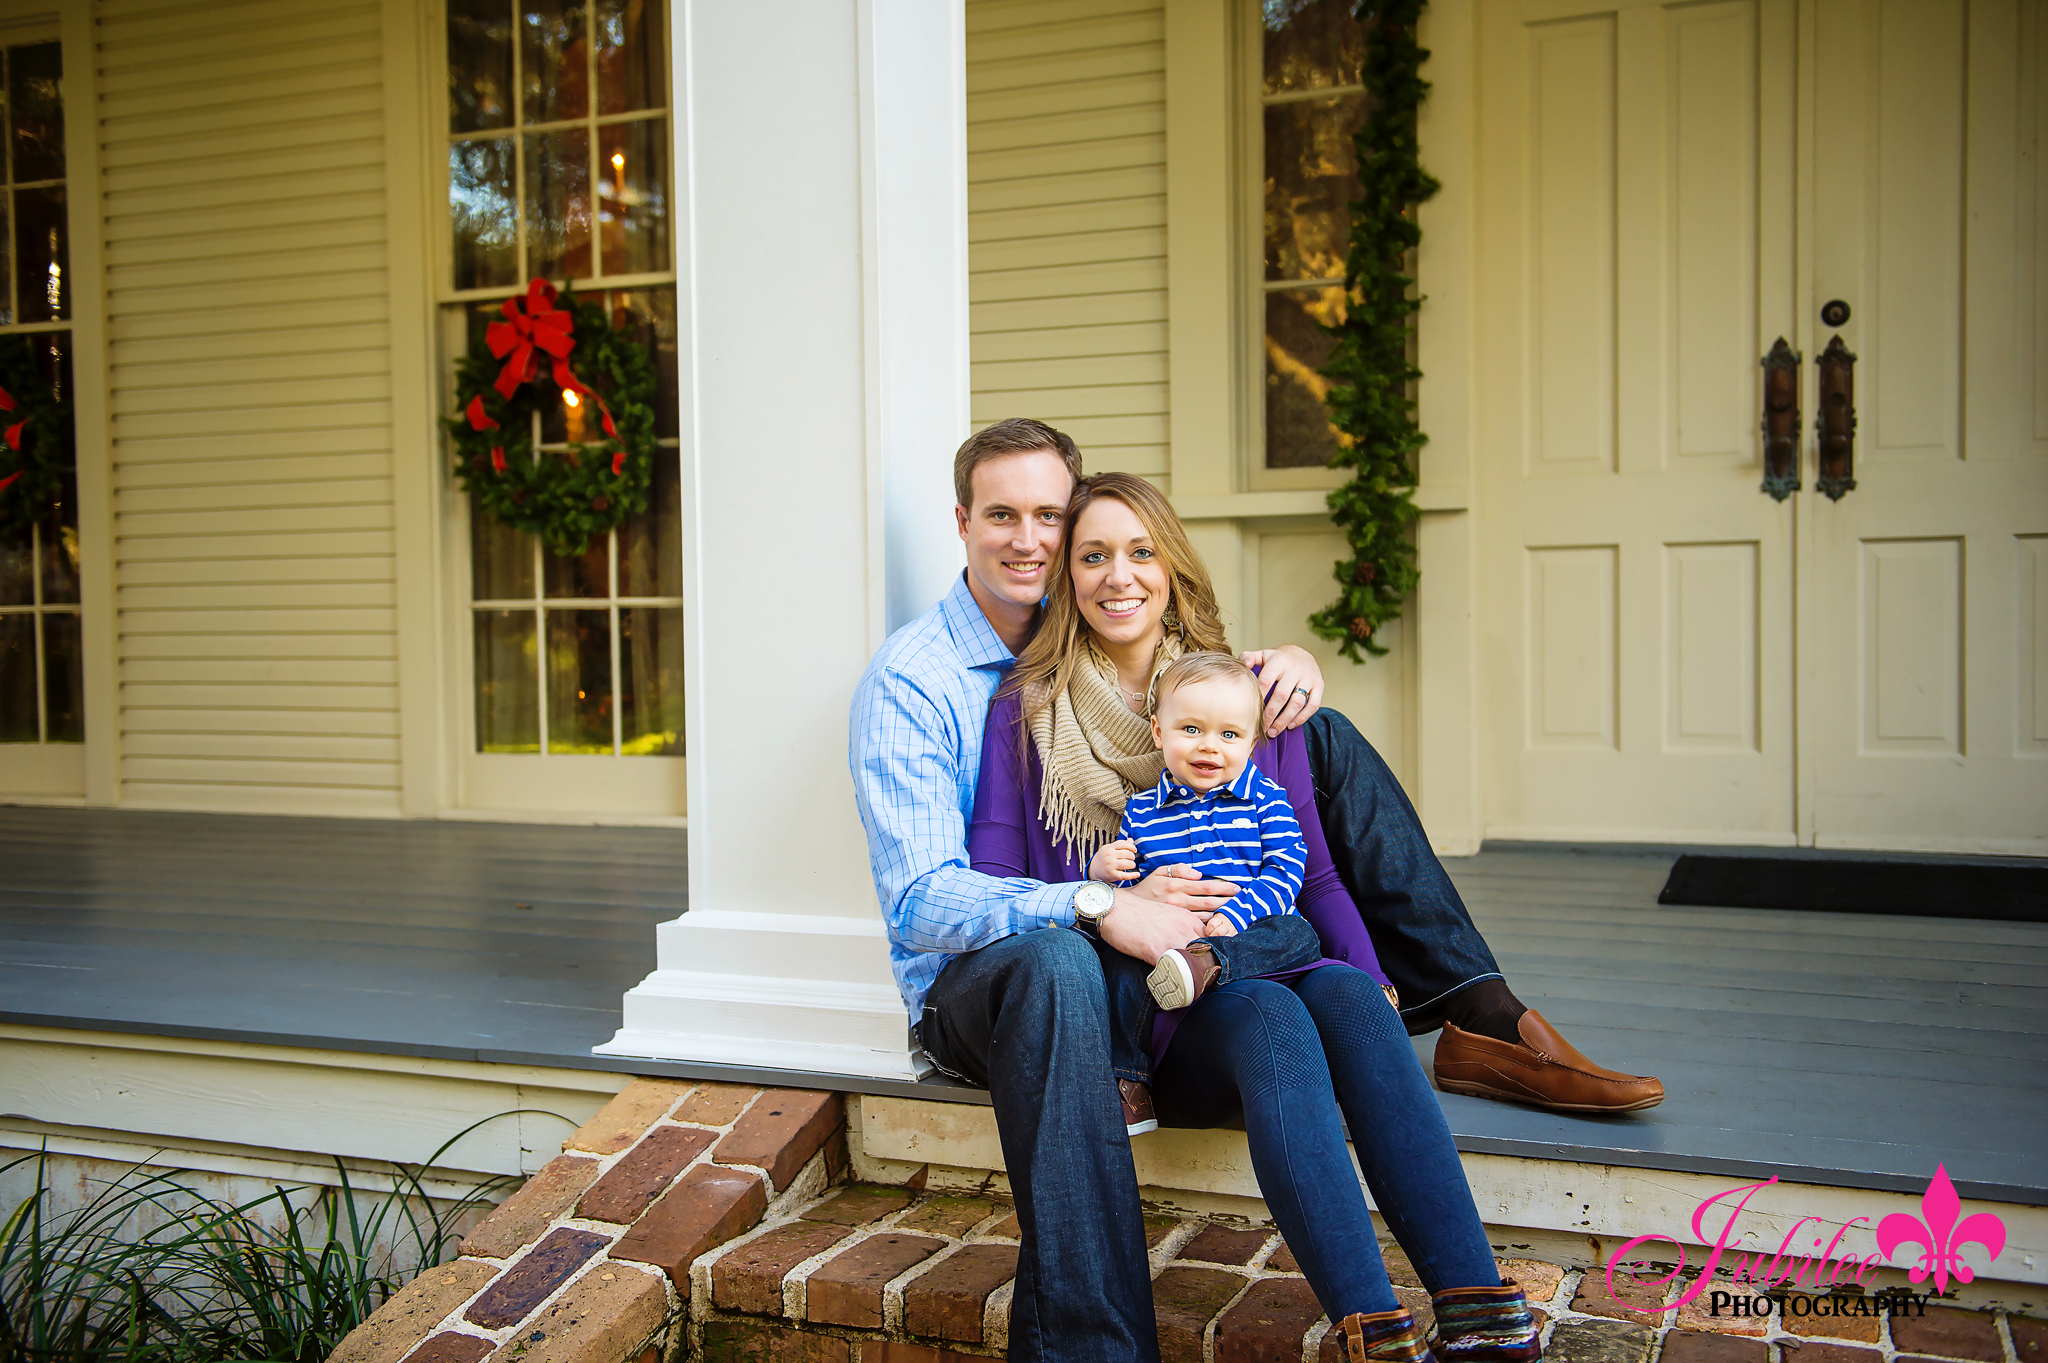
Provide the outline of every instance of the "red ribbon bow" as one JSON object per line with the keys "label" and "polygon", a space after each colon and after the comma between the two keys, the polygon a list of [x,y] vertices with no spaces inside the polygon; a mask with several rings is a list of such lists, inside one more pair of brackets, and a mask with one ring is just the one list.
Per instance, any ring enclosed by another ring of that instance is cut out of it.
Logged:
{"label": "red ribbon bow", "polygon": [[[567,360],[574,348],[572,313],[554,306],[557,290],[543,278],[530,281],[522,310],[520,297],[508,298],[500,308],[507,320],[488,324],[485,341],[493,356],[506,361],[493,386],[507,401],[521,384],[538,378],[542,352],[553,358],[552,373],[555,383],[564,390],[586,395],[599,405],[603,432],[612,439],[618,439],[613,417],[605,400],[575,375]],[[480,394],[472,398],[465,414],[476,431],[495,429],[500,425],[485,413]],[[613,475],[621,473],[627,454],[622,450],[614,454]],[[504,469],[502,446],[492,450],[493,465],[501,473]]]}
{"label": "red ribbon bow", "polygon": [[565,363],[574,346],[572,314],[553,305],[557,290],[543,279],[531,280],[522,313],[520,297],[506,299],[501,309],[507,321],[490,323],[486,331],[486,344],[495,357],[507,360],[493,387],[508,401],[518,386],[538,376],[540,350],[555,358],[555,380],[564,388],[582,388]]}
{"label": "red ribbon bow", "polygon": [[[21,434],[26,423],[25,419],[8,427],[2,437],[10,448],[18,452],[20,448]],[[0,389],[0,410],[11,411],[16,409],[16,400],[3,389]],[[10,478],[4,482],[0,482],[1,491],[14,479]]]}

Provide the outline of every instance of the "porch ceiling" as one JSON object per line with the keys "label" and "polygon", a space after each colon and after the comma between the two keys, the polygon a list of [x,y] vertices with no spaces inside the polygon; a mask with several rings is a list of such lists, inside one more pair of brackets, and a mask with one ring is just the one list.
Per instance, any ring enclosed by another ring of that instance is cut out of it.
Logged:
{"label": "porch ceiling", "polygon": [[[983,1102],[978,1090],[591,1056],[619,1026],[621,997],[653,964],[655,925],[684,911],[684,835],[676,830],[322,819],[21,808],[0,811],[0,1022],[657,1074],[735,1078]],[[1439,1097],[1465,1151],[1918,1192],[1939,1159],[1966,1196],[2048,1205],[2048,933],[2048,925],[1656,906],[1672,852],[1522,847],[1449,863],[1452,873],[1518,992],[1598,1061],[1662,1076],[1670,1096],[1659,1109],[1620,1119],[1571,1118],[1453,1095]],[[1426,1063],[1434,1037],[1416,1040]]]}

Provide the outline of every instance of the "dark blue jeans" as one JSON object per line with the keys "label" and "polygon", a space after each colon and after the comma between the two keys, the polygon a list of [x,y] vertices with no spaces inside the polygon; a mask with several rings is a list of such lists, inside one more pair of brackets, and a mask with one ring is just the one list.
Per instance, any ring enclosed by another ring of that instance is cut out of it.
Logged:
{"label": "dark blue jeans", "polygon": [[1410,1034],[1422,1034],[1441,1027],[1449,998],[1480,980],[1501,978],[1499,967],[1434,852],[1407,795],[1377,752],[1343,714],[1324,708],[1303,726],[1319,813],[1336,870],[1360,910],[1381,966],[1401,996],[1401,1018]]}
{"label": "dark blue jeans", "polygon": [[1398,1307],[1380,1255],[1375,1230],[1345,1145],[1347,1122],[1365,1180],[1386,1222],[1429,1289],[1499,1285],[1498,1271],[1441,1108],[1396,1014],[1374,978],[1346,965],[1318,968],[1289,983],[1253,979],[1222,986],[1195,1003],[1181,1024],[1154,1078],[1155,1108],[1164,1126],[1210,1128],[1242,1119],[1262,1197],[1330,1318]]}
{"label": "dark blue jeans", "polygon": [[1060,1363],[1158,1363],[1158,1346],[1137,1180],[1111,1067],[1110,1014],[1102,964],[1092,938],[1056,926],[1008,938],[950,961],[931,988],[917,1032],[921,1047],[942,1070],[989,1089],[1020,1224],[1020,1252],[1009,1327],[1009,1359],[1022,1363],[1059,1359]]}
{"label": "dark blue jeans", "polygon": [[[1347,966],[1312,970],[1292,985],[1251,979],[1216,988],[1189,1011],[1155,1079],[1155,1101],[1167,1125],[1205,1127],[1244,1121],[1262,1194],[1331,1318],[1396,1306],[1378,1250],[1374,1227],[1346,1152],[1339,1112],[1351,1125],[1361,1167],[1387,1221],[1431,1289],[1497,1284],[1495,1266],[1436,1099],[1377,981]],[[1008,1357],[1016,1363],[1157,1363],[1157,1339],[1137,1182],[1109,1063],[1110,1018],[1101,957],[1083,934],[1053,927],[1009,938],[950,962],[932,987],[918,1031],[920,1043],[940,1069],[989,1088],[1021,1228]]]}
{"label": "dark blue jeans", "polygon": [[[1151,1084],[1154,1069],[1150,1049],[1154,1023],[1159,1011],[1147,985],[1151,967],[1091,937],[1102,963],[1109,998],[1112,1072],[1118,1077]],[[1323,956],[1322,945],[1313,925],[1296,913],[1259,918],[1235,936],[1198,939],[1209,944],[1222,973],[1213,988],[1227,983],[1306,967]]]}

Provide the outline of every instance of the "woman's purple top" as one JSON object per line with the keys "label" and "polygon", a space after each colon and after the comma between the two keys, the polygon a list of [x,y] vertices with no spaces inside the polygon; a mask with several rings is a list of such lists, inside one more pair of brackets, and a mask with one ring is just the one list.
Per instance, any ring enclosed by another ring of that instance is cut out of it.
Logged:
{"label": "woman's purple top", "polygon": [[[991,705],[985,732],[975,802],[967,843],[972,869],[997,877],[1024,877],[1048,883],[1069,883],[1087,879],[1087,869],[1075,862],[1071,846],[1057,846],[1041,815],[1042,768],[1034,745],[1026,738],[1020,746],[1021,698],[1013,694],[1000,696]],[[1346,963],[1386,982],[1361,915],[1334,868],[1317,810],[1305,740],[1298,728],[1256,746],[1251,762],[1286,790],[1307,846],[1307,872],[1295,909],[1317,929],[1326,955],[1312,967]],[[1150,1046],[1155,1063],[1162,1058],[1183,1010],[1160,1014]],[[1290,978],[1302,972],[1293,971],[1277,978]]]}

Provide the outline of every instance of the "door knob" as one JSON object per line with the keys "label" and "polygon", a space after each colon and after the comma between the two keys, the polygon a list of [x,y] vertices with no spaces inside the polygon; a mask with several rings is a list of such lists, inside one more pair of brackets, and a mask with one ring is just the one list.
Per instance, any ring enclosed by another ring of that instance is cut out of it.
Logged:
{"label": "door knob", "polygon": [[1762,490],[1780,502],[1801,488],[1799,452],[1800,420],[1799,404],[1801,356],[1781,336],[1760,363],[1764,371],[1762,424],[1764,463]]}
{"label": "door knob", "polygon": [[1846,324],[1851,315],[1851,308],[1844,300],[1834,299],[1824,304],[1820,312],[1821,319],[1827,327],[1838,328]]}
{"label": "door knob", "polygon": [[1835,502],[1857,486],[1853,475],[1854,439],[1857,423],[1854,405],[1854,367],[1858,356],[1848,350],[1838,333],[1832,338],[1817,362],[1818,390],[1817,432],[1819,448],[1819,467],[1815,488]]}

